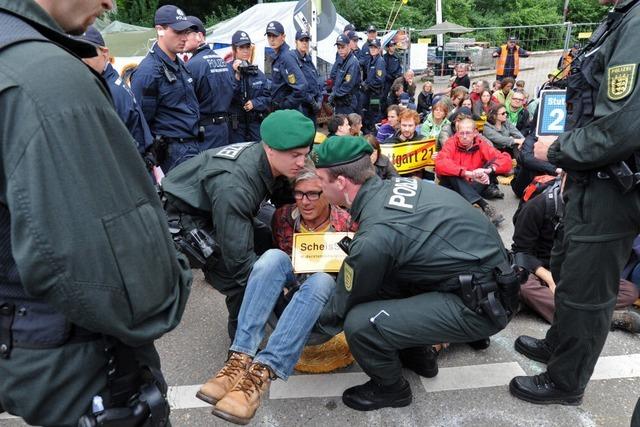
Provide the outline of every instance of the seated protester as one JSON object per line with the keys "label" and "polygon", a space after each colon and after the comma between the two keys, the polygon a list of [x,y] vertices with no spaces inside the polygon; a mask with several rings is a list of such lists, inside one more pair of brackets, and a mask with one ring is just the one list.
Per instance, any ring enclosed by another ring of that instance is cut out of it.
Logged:
{"label": "seated protester", "polygon": [[424,119],[427,115],[431,112],[433,104],[433,96],[434,96],[432,83],[428,81],[423,84],[422,90],[418,96],[417,111]]}
{"label": "seated protester", "polygon": [[411,99],[415,99],[416,85],[414,81],[415,74],[413,70],[407,70],[402,76],[397,78],[393,83],[394,85],[398,83],[402,85],[404,93],[408,93]]}
{"label": "seated protester", "polygon": [[524,138],[520,131],[508,120],[506,106],[499,104],[493,107],[490,111],[483,129],[483,135],[500,151],[508,152],[514,159],[520,148],[524,141]]}
{"label": "seated protester", "polygon": [[390,137],[394,135],[399,127],[399,116],[401,112],[400,106],[396,104],[391,104],[387,109],[387,119],[379,126],[376,138],[378,142],[382,142]]}
{"label": "seated protester", "polygon": [[364,137],[374,150],[370,155],[371,161],[374,166],[377,175],[382,179],[389,179],[399,175],[396,169],[387,156],[381,153],[380,144],[376,138],[370,134]]}
{"label": "seated protester", "polygon": [[474,85],[469,95],[471,99],[473,104],[480,100],[482,94],[486,89],[491,95],[491,92],[488,81],[484,80],[478,80]]}
{"label": "seated protester", "polygon": [[512,77],[507,77],[502,80],[501,84],[500,89],[494,92],[493,95],[497,102],[501,104],[506,104],[511,98],[513,94],[512,90],[516,81]]}
{"label": "seated protester", "polygon": [[399,116],[399,129],[393,135],[382,142],[384,144],[393,144],[401,142],[422,140],[423,138],[416,130],[418,125],[420,124],[420,118],[418,114],[415,110],[406,109],[401,112]]}
{"label": "seated protester", "polygon": [[498,80],[495,80],[492,84],[491,88],[492,94],[494,94],[501,89],[502,85],[502,82]]}
{"label": "seated protester", "polygon": [[[495,225],[499,225],[505,218],[482,197],[490,198],[495,196],[493,188],[499,192],[496,183],[496,175],[508,173],[511,169],[511,157],[506,153],[502,153],[496,149],[487,141],[477,133],[476,124],[472,119],[466,118],[457,123],[457,132],[447,140],[435,160],[435,171],[442,185],[455,191],[464,197],[468,202],[479,206],[485,214]],[[495,187],[490,187],[491,183]]]}
{"label": "seated protester", "polygon": [[483,90],[478,101],[475,102],[472,110],[474,115],[479,116],[481,119],[486,120],[492,107],[497,105],[492,99],[492,93],[488,90]]}
{"label": "seated protester", "polygon": [[[273,224],[274,236],[278,249],[270,249],[257,260],[249,276],[240,312],[237,332],[230,348],[225,366],[200,389],[196,396],[214,406],[213,414],[229,421],[245,424],[252,419],[260,404],[261,397],[267,392],[271,381],[278,378],[286,380],[292,372],[305,344],[320,313],[335,288],[335,278],[327,273],[316,273],[308,275],[294,275],[290,256],[292,248],[293,234],[298,232],[357,231],[357,227],[347,212],[335,206],[331,206],[323,195],[321,184],[314,170],[305,167],[294,178],[294,192],[295,204],[280,207],[274,215]],[[259,351],[259,346],[264,337],[265,325],[285,287],[289,289],[288,294],[294,292],[280,317],[263,350]]]}
{"label": "seated protester", "polygon": [[[558,218],[562,216],[563,202],[560,192],[560,182],[558,178],[555,183],[527,202],[523,204],[515,220],[512,250],[515,255],[516,263],[526,268],[530,272],[527,282],[522,285],[520,292],[522,302],[538,314],[549,323],[552,323],[555,309],[554,296],[556,285],[549,268],[549,262],[556,230],[561,233],[562,228]],[[618,311],[633,304],[639,295],[639,289],[631,282],[621,278],[617,300],[611,326],[615,328],[625,329],[634,333],[640,332],[640,315],[630,311]]]}
{"label": "seated protester", "polygon": [[473,107],[471,99],[468,95],[463,100],[461,104],[461,108],[467,108],[471,114],[471,117],[475,120],[481,120],[481,119],[480,115],[476,115],[473,111]]}
{"label": "seated protester", "polygon": [[534,147],[536,140],[534,133],[530,133],[524,140],[524,142],[519,148],[519,153],[517,159],[518,163],[514,171],[514,177],[511,182],[511,186],[514,193],[518,198],[522,197],[526,187],[531,183],[536,176],[543,175],[557,175],[562,171],[550,162],[537,159],[534,154]]}
{"label": "seated protester", "polygon": [[452,77],[450,86],[452,90],[458,87],[464,87],[468,90],[470,89],[471,85],[470,79],[468,75],[469,67],[468,69],[468,64],[462,63],[458,63],[455,68],[455,77]]}
{"label": "seated protester", "polygon": [[515,88],[514,90],[523,94],[525,99],[524,105],[528,105],[527,104],[529,100],[529,94],[526,92],[525,87],[525,81],[523,80],[517,80],[515,84]]}
{"label": "seated protester", "polygon": [[531,117],[528,111],[524,106],[525,100],[525,95],[521,92],[514,90],[512,95],[505,105],[508,119],[511,124],[515,125],[518,130],[526,137],[529,133],[529,125]]}
{"label": "seated protester", "polygon": [[449,111],[449,119],[451,122],[451,117],[461,105],[467,94],[466,88],[462,87],[457,88],[452,90],[450,96],[451,102],[454,106]]}
{"label": "seated protester", "polygon": [[421,127],[421,133],[424,138],[436,138],[436,149],[437,151],[441,149],[442,145],[451,134],[450,122],[448,118],[448,108],[446,102],[438,102],[433,107],[432,111],[425,119]]}
{"label": "seated protester", "polygon": [[391,88],[388,95],[387,96],[387,105],[400,105],[401,101],[401,96],[404,92],[404,90],[402,84],[398,83],[394,83],[391,87]]}
{"label": "seated protester", "polygon": [[328,137],[336,135],[341,136],[350,135],[351,129],[348,118],[347,114],[334,114],[328,122],[327,124],[328,132]]}
{"label": "seated protester", "polygon": [[359,114],[355,113],[351,113],[347,116],[350,127],[350,135],[355,136],[360,136],[362,133],[362,118]]}

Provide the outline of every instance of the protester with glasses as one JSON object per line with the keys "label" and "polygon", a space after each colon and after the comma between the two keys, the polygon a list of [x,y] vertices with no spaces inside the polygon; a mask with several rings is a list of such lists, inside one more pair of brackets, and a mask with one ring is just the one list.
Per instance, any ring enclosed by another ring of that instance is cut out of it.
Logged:
{"label": "protester with glasses", "polygon": [[513,92],[511,97],[505,104],[508,120],[512,124],[525,136],[529,133],[529,124],[531,117],[528,111],[525,107],[525,100],[526,102],[525,94],[519,90]]}
{"label": "protester with glasses", "polygon": [[524,137],[520,131],[508,119],[507,110],[504,105],[500,104],[491,108],[488,115],[487,120],[483,129],[483,134],[487,139],[493,143],[494,147],[501,151],[508,152],[511,156],[515,156],[519,148],[524,141]]}

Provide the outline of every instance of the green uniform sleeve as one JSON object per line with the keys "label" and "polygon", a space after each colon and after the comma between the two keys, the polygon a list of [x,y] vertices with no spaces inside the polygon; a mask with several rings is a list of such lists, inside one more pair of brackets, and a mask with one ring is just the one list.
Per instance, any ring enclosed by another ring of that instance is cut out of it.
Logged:
{"label": "green uniform sleeve", "polygon": [[256,203],[250,199],[248,190],[230,182],[207,191],[214,202],[212,208],[216,239],[221,248],[221,257],[227,270],[233,277],[237,285],[245,286],[250,272],[254,263],[257,259],[254,249],[254,237],[253,220]]}
{"label": "green uniform sleeve", "polygon": [[[640,111],[640,89],[638,83],[638,69],[640,62],[640,50],[632,48],[640,44],[640,14],[635,15],[620,27],[618,33],[611,36],[616,38],[615,43],[603,45],[602,49],[607,48],[604,58],[603,73],[601,84],[597,94],[595,108],[595,119],[587,125],[562,134],[549,149],[548,156],[550,162],[567,170],[588,170],[597,169],[619,161],[628,159],[634,151],[640,150],[640,122],[638,118]],[[635,71],[628,84],[633,85],[629,93],[620,100],[612,100],[610,96],[610,68],[623,65],[632,65]]]}

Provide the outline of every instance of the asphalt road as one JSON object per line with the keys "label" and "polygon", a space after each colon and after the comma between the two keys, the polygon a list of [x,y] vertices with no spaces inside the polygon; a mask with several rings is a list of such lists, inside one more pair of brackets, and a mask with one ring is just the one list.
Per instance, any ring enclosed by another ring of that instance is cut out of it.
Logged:
{"label": "asphalt road", "polygon": [[[413,389],[414,401],[408,408],[386,409],[364,413],[351,410],[342,403],[340,396],[345,387],[365,382],[366,378],[357,365],[326,375],[294,375],[286,382],[278,380],[272,384],[270,394],[263,403],[251,425],[258,426],[471,426],[512,427],[516,426],[627,427],[640,390],[640,336],[617,331],[610,334],[592,380],[587,389],[583,404],[578,407],[532,405],[513,398],[508,392],[506,384],[513,375],[539,373],[545,368],[542,364],[530,361],[513,350],[513,342],[519,334],[542,336],[547,328],[546,323],[530,313],[525,312],[518,315],[507,328],[492,338],[492,345],[486,350],[476,351],[465,345],[451,345],[439,358],[440,373],[435,379],[422,379],[412,372],[404,371]],[[205,283],[200,273],[196,273],[192,293],[182,322],[177,329],[160,340],[158,346],[163,362],[163,370],[171,387],[170,397],[173,407],[171,419],[174,426],[220,426],[228,424],[210,414],[210,407],[192,397],[199,385],[222,366],[230,343],[226,331],[226,311],[222,296]],[[508,219],[518,203],[509,188],[501,186],[507,195],[504,200],[495,203]],[[510,245],[513,228],[508,220],[500,230],[505,244]],[[0,426],[24,426],[22,421],[0,416]]]}

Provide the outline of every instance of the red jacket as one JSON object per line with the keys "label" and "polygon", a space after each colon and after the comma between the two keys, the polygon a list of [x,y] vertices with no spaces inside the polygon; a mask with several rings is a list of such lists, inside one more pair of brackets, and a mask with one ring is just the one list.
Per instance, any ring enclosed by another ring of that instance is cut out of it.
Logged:
{"label": "red jacket", "polygon": [[495,148],[485,139],[479,135],[475,137],[473,145],[467,150],[460,148],[458,136],[454,134],[444,143],[443,147],[439,152],[435,160],[435,171],[437,175],[444,176],[456,176],[463,177],[465,171],[485,167],[491,165],[495,168],[496,174],[506,174],[512,169],[512,160],[508,153],[501,152]]}

